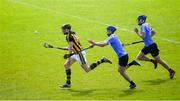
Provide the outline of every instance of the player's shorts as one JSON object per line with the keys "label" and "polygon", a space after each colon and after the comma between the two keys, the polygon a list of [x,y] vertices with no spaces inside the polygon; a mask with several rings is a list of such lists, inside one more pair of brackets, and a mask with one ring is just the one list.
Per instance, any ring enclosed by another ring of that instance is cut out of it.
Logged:
{"label": "player's shorts", "polygon": [[87,63],[86,54],[86,52],[84,51],[80,52],[79,54],[75,54],[70,57],[70,58],[74,59],[78,61],[80,65],[83,65]]}
{"label": "player's shorts", "polygon": [[145,47],[141,50],[146,56],[146,54],[151,53],[152,56],[155,57],[159,55],[159,51],[158,47],[156,43],[154,43],[148,46],[149,47]]}
{"label": "player's shorts", "polygon": [[129,58],[128,54],[125,55],[119,58],[119,65],[123,67],[126,67],[128,63]]}

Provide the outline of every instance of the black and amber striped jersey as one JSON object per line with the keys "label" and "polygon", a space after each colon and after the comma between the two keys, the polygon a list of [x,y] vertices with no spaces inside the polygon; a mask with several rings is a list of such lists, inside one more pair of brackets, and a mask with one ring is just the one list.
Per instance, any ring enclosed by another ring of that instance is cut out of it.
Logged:
{"label": "black and amber striped jersey", "polygon": [[75,32],[72,32],[66,36],[66,40],[69,44],[69,42],[73,42],[73,52],[76,53],[77,53],[82,50],[82,45],[81,47],[80,41],[78,37]]}

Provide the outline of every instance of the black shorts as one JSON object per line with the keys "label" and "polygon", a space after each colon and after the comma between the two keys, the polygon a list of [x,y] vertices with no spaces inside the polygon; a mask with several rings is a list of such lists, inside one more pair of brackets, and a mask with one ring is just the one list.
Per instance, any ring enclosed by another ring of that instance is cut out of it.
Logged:
{"label": "black shorts", "polygon": [[145,47],[141,50],[146,56],[146,54],[151,53],[152,56],[155,57],[159,55],[159,50],[156,43],[154,43],[148,46],[149,47]]}
{"label": "black shorts", "polygon": [[127,53],[126,55],[125,55],[120,58],[119,59],[119,65],[123,67],[126,67],[127,66],[129,57]]}

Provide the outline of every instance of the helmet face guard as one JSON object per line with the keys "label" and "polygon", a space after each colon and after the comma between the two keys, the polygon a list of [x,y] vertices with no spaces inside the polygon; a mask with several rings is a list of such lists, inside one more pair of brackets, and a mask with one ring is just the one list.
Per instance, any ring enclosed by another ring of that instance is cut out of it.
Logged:
{"label": "helmet face guard", "polygon": [[109,26],[108,25],[107,30],[110,34],[112,34],[117,30],[115,26]]}
{"label": "helmet face guard", "polygon": [[138,15],[137,22],[138,20],[138,25],[143,25],[141,24],[145,23],[147,17],[144,15],[140,15],[139,17]]}

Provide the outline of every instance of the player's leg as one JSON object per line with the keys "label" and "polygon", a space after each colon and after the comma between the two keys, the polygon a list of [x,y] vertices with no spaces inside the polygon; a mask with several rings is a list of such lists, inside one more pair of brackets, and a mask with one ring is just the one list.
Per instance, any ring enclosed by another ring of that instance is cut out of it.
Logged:
{"label": "player's leg", "polygon": [[124,79],[130,83],[130,87],[129,85],[130,89],[132,89],[136,87],[136,85],[131,79],[126,72],[126,68],[128,61],[129,58],[128,55],[126,55],[120,58],[119,59],[119,67],[118,72],[122,75]]}
{"label": "player's leg", "polygon": [[161,59],[159,55],[155,57],[154,57],[156,61],[160,64],[168,71],[169,71],[170,75],[170,79],[172,79],[174,77],[175,73],[175,71],[169,67],[169,66],[165,61]]}
{"label": "player's leg", "polygon": [[61,88],[70,88],[71,86],[71,70],[70,66],[76,61],[74,58],[68,58],[65,63],[64,65],[66,72],[66,77],[67,79],[65,84],[64,85],[60,85]]}
{"label": "player's leg", "polygon": [[154,60],[149,58],[150,57],[147,57],[145,53],[142,51],[141,50],[136,58],[138,60],[144,61],[148,61],[154,64],[154,68],[156,69],[157,67],[157,61]]}
{"label": "player's leg", "polygon": [[95,62],[90,65],[88,65],[87,61],[86,63],[81,65],[81,66],[87,73],[92,70],[94,69],[99,65],[103,63],[108,63],[112,64],[112,63],[108,58],[104,57],[102,58],[96,62]]}
{"label": "player's leg", "polygon": [[167,70],[171,69],[170,68],[165,61],[161,59],[159,55],[155,57],[154,57],[156,61],[160,64]]}
{"label": "player's leg", "polygon": [[142,51],[140,51],[136,58],[136,60],[147,61],[151,61],[151,59],[146,56],[145,55]]}
{"label": "player's leg", "polygon": [[124,67],[120,66],[118,70],[118,71],[124,79],[130,83],[130,84],[129,88],[132,89],[136,87],[136,85],[131,79],[126,72],[126,67]]}
{"label": "player's leg", "polygon": [[91,71],[92,70],[102,63],[112,63],[108,58],[104,57],[97,61],[98,62],[93,63],[90,65],[88,65],[86,57],[86,55],[85,51],[82,51],[82,52],[78,54],[78,61],[82,68],[87,72]]}
{"label": "player's leg", "polygon": [[140,53],[142,52],[139,52],[139,53],[135,59],[127,65],[126,69],[133,65],[135,65],[142,66],[140,64],[137,60],[138,57],[142,57],[144,55]]}
{"label": "player's leg", "polygon": [[169,67],[167,63],[163,60],[160,58],[159,51],[158,47],[156,43],[154,43],[151,47],[151,51],[150,52],[151,54],[158,63],[162,65],[165,69],[169,71],[170,75],[170,79],[172,79],[174,77],[175,73],[175,71]]}
{"label": "player's leg", "polygon": [[[137,56],[136,59],[129,63],[128,66],[137,65],[138,65],[138,64],[137,60],[144,61],[148,61],[154,64],[154,67],[156,70],[157,66],[157,61],[154,60],[149,58],[149,57],[146,56],[146,54],[150,53],[150,51],[149,47],[146,47],[142,49]],[[151,48],[151,47],[150,46],[150,48]],[[140,66],[140,65],[139,64],[139,66]]]}

